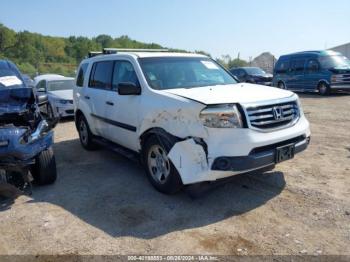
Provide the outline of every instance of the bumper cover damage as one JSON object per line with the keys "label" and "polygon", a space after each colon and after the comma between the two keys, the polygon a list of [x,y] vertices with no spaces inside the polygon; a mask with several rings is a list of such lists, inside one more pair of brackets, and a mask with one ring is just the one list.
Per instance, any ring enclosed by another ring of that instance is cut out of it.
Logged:
{"label": "bumper cover damage", "polygon": [[[7,127],[5,128],[0,128],[0,168],[7,169],[14,167],[19,167],[28,165],[33,163],[34,159],[41,151],[45,150],[50,147],[53,143],[53,131],[50,131],[44,134],[36,136],[34,140],[28,142],[24,142],[22,137],[26,136],[27,128],[11,127]],[[40,130],[37,130],[31,134],[39,133]],[[39,124],[38,128],[41,126]]]}

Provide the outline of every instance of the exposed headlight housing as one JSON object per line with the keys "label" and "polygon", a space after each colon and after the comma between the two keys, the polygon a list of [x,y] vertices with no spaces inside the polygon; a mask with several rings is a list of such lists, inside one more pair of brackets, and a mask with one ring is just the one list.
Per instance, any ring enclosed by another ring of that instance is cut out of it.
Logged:
{"label": "exposed headlight housing", "polygon": [[202,110],[200,114],[200,118],[203,122],[204,126],[212,128],[242,128],[243,124],[241,115],[236,105],[234,104],[223,104],[219,105],[209,106]]}

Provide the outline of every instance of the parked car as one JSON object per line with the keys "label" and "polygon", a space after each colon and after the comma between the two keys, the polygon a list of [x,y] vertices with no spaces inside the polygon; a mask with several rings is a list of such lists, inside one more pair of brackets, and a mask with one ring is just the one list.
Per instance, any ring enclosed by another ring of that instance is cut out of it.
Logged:
{"label": "parked car", "polygon": [[302,52],[281,56],[277,62],[274,71],[273,85],[282,89],[287,89],[297,91],[314,91],[318,92],[322,95],[327,95],[334,91],[350,91],[350,60],[338,52],[331,51],[310,51]]}
{"label": "parked car", "polygon": [[96,145],[104,145],[118,152],[123,152],[127,156],[138,154],[144,164],[149,179],[155,188],[164,193],[173,193],[181,189],[183,185],[193,185],[203,182],[213,181],[243,173],[270,170],[279,162],[293,158],[298,153],[307,148],[310,137],[309,123],[304,115],[297,95],[289,91],[269,87],[237,82],[233,76],[212,59],[203,55],[186,53],[121,51],[115,50],[114,54],[106,50],[82,61],[79,67],[74,92],[75,118],[77,128],[82,146],[88,150],[96,149]]}
{"label": "parked car", "polygon": [[38,93],[47,94],[49,101],[49,113],[57,117],[67,117],[74,116],[73,96],[74,78],[61,76],[62,75],[49,74],[41,75],[34,78],[34,84]]}
{"label": "parked car", "polygon": [[4,60],[0,60],[0,183],[9,183],[14,185],[24,191],[30,189],[30,183],[33,177],[38,184],[52,184],[56,179],[56,168],[55,159],[52,147],[53,141],[53,132],[54,120],[47,118],[39,113],[39,106],[45,106],[47,102],[47,95],[36,96],[32,88],[25,85],[22,77],[16,66],[11,62]]}
{"label": "parked car", "polygon": [[238,68],[234,68],[230,69],[231,74],[232,74],[241,82],[251,83],[263,85],[271,86],[272,82],[273,75],[265,72],[265,71],[258,67],[242,67]]}

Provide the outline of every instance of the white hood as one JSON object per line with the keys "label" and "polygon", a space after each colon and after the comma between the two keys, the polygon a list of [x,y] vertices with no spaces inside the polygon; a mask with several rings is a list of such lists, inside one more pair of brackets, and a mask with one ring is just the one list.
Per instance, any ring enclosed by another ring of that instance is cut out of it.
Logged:
{"label": "white hood", "polygon": [[49,94],[56,98],[67,100],[73,100],[73,90],[60,90],[56,91],[49,91],[48,94]]}
{"label": "white hood", "polygon": [[294,93],[284,90],[272,87],[251,84],[245,83],[240,83],[238,84],[228,85],[212,86],[193,88],[183,89],[185,88],[177,89],[169,89],[163,91],[170,93],[191,99],[208,105],[211,104],[238,103],[248,103],[264,101],[285,98],[292,96]]}

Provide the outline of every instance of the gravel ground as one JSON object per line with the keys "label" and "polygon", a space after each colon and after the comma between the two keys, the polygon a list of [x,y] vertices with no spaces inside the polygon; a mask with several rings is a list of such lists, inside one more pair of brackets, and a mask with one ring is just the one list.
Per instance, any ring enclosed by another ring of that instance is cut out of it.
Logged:
{"label": "gravel ground", "polygon": [[265,174],[250,176],[237,176],[230,182],[193,201],[184,192],[171,196],[163,195],[154,190],[148,181],[142,168],[124,157],[103,149],[92,152],[84,151],[80,145],[73,121],[60,122],[55,131],[55,149],[59,178],[53,186],[35,187],[31,197],[19,196],[11,203],[4,201],[0,207],[0,254],[206,254],[224,255],[229,254],[269,255],[274,254],[346,254],[350,256],[350,95],[336,95],[326,98],[315,95],[301,95],[304,111],[311,123],[312,139],[310,147],[290,161],[279,164],[274,171]]}

